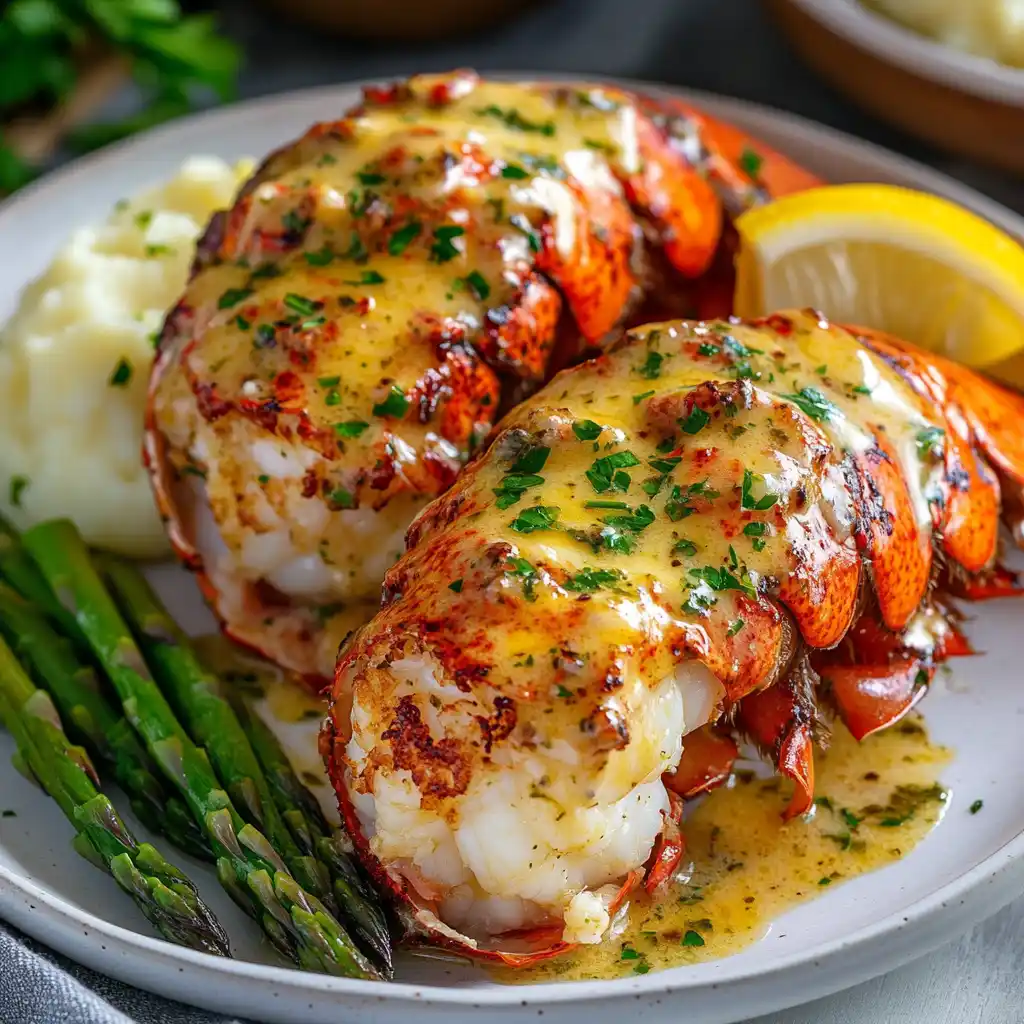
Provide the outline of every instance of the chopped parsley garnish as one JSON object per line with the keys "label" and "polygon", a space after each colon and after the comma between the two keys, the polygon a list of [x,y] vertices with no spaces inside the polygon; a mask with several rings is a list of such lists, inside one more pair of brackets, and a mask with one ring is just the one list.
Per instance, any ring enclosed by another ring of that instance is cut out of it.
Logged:
{"label": "chopped parsley garnish", "polygon": [[151,258],[155,257],[172,255],[177,251],[170,246],[165,244],[147,244],[144,251],[146,256]]}
{"label": "chopped parsley garnish", "polygon": [[690,435],[694,435],[698,433],[710,422],[711,418],[709,414],[698,406],[694,405],[686,418],[677,420],[677,423],[684,432]]}
{"label": "chopped parsley garnish", "polygon": [[490,295],[491,290],[489,285],[485,278],[477,271],[473,269],[464,279],[466,285],[470,290],[478,301],[486,301]]}
{"label": "chopped parsley garnish", "polygon": [[340,375],[318,377],[317,381],[318,385],[323,388],[330,388],[337,387],[340,383],[341,380]]}
{"label": "chopped parsley garnish", "polygon": [[657,379],[660,375],[662,363],[664,362],[665,356],[656,351],[649,351],[643,364],[637,368],[637,372],[642,376],[648,379]]}
{"label": "chopped parsley garnish", "polygon": [[372,410],[374,416],[400,418],[405,415],[410,403],[401,389],[393,384],[383,402],[375,403]]}
{"label": "chopped parsley garnish", "polygon": [[615,570],[584,568],[564,582],[563,586],[569,591],[587,593],[595,591],[603,587],[613,587],[624,580],[625,576],[621,571]]}
{"label": "chopped parsley garnish", "polygon": [[848,808],[844,808],[839,812],[846,826],[852,830],[857,828],[863,819],[856,816]]}
{"label": "chopped parsley garnish", "polygon": [[234,318],[234,322],[238,329],[244,331],[250,330],[251,322],[239,314]]}
{"label": "chopped parsley garnish", "polygon": [[133,375],[133,368],[131,362],[126,358],[122,356],[118,361],[108,379],[108,385],[115,387],[126,387],[130,382]]}
{"label": "chopped parsley garnish", "polygon": [[872,393],[871,389],[863,385],[854,385],[851,390],[856,394],[870,395]]}
{"label": "chopped parsley garnish", "polygon": [[20,508],[22,496],[25,490],[30,485],[30,480],[27,476],[21,475],[14,475],[10,477],[9,486],[9,503],[16,508]]}
{"label": "chopped parsley garnish", "polygon": [[517,180],[529,177],[529,173],[522,167],[518,165],[509,163],[505,165],[501,171],[502,178]]}
{"label": "chopped parsley garnish", "polygon": [[628,489],[630,482],[628,474],[621,472],[617,472],[640,464],[640,460],[629,450],[613,453],[607,456],[596,459],[586,474],[596,492],[603,493],[611,489],[624,491]]}
{"label": "chopped parsley garnish", "polygon": [[760,522],[752,522],[746,524],[742,532],[745,536],[756,537],[760,537],[765,535],[767,531],[767,525]]}
{"label": "chopped parsley garnish", "polygon": [[977,799],[970,805],[969,809],[969,813],[973,815],[977,814],[983,807],[983,800]]}
{"label": "chopped parsley garnish", "polygon": [[722,351],[718,345],[705,342],[699,345],[697,351],[699,355],[709,357],[720,355]]}
{"label": "chopped parsley garnish", "polygon": [[351,492],[346,489],[341,487],[337,487],[327,496],[330,503],[340,508],[349,509],[355,507],[355,499]]}
{"label": "chopped parsley garnish", "polygon": [[698,549],[695,543],[685,538],[681,538],[672,546],[671,553],[674,555],[693,556],[697,554]]}
{"label": "chopped parsley garnish", "polygon": [[556,127],[553,121],[539,122],[532,122],[525,118],[514,108],[504,110],[496,105],[492,104],[474,111],[477,116],[494,118],[501,121],[509,128],[525,132],[534,132],[550,137],[555,135]]}
{"label": "chopped parsley garnish", "polygon": [[833,880],[831,877],[826,876],[819,878],[818,885],[823,887],[831,884]]}
{"label": "chopped parsley garnish", "polygon": [[653,389],[633,396],[632,401],[634,405],[639,405],[644,400],[652,396],[656,393]]}
{"label": "chopped parsley garnish", "polygon": [[664,475],[671,473],[681,461],[681,456],[672,456],[668,457],[649,460],[649,465],[658,472]]}
{"label": "chopped parsley garnish", "polygon": [[509,223],[526,237],[530,251],[535,254],[541,252],[541,243],[539,234],[534,230],[532,225],[526,216],[520,213],[516,213],[509,217]]}
{"label": "chopped parsley garnish", "polygon": [[719,498],[719,492],[707,487],[708,479],[684,487],[678,485],[674,486],[665,505],[665,511],[671,521],[676,522],[691,515],[695,510],[689,504],[692,499],[702,497],[711,500]]}
{"label": "chopped parsley garnish", "polygon": [[261,324],[256,327],[253,345],[258,348],[264,348],[272,346],[274,344],[276,336],[275,328],[270,324]]}
{"label": "chopped parsley garnish", "polygon": [[391,236],[388,242],[388,251],[392,256],[397,256],[404,252],[410,243],[420,234],[422,227],[421,222],[413,220],[397,230]]}
{"label": "chopped parsley garnish", "polygon": [[492,490],[497,497],[496,506],[503,510],[518,502],[529,488],[540,485],[544,483],[544,477],[536,474],[521,474],[509,473],[502,480],[500,485]]}
{"label": "chopped parsley garnish", "polygon": [[275,278],[281,276],[283,272],[279,265],[273,262],[267,262],[262,264],[250,273],[250,281]]}
{"label": "chopped parsley garnish", "polygon": [[290,210],[282,216],[282,224],[286,231],[296,233],[303,233],[312,223],[312,218],[303,214],[298,210]]}
{"label": "chopped parsley garnish", "polygon": [[556,529],[560,510],[554,506],[541,506],[537,505],[521,511],[514,521],[510,524],[512,529],[520,533],[529,533],[538,531]]}
{"label": "chopped parsley garnish", "polygon": [[738,634],[745,627],[745,621],[741,618],[737,618],[730,623],[727,632],[727,637],[732,637]]}
{"label": "chopped parsley garnish", "polygon": [[638,533],[645,529],[654,522],[655,514],[647,505],[639,505],[635,511],[630,510],[625,515],[616,515],[604,517],[602,521],[610,526],[623,528]]}
{"label": "chopped parsley garnish", "polygon": [[337,436],[344,438],[355,438],[360,436],[370,426],[367,422],[353,419],[348,421],[340,422],[334,424],[334,430]]}
{"label": "chopped parsley garnish", "polygon": [[551,450],[548,446],[538,445],[529,448],[522,452],[509,469],[499,485],[492,491],[497,497],[496,505],[500,509],[505,509],[518,502],[529,488],[543,484],[545,479],[538,474],[544,467]]}
{"label": "chopped parsley garnish", "polygon": [[134,218],[135,225],[141,230],[146,230],[152,222],[154,214],[149,210],[143,210],[136,214]]}
{"label": "chopped parsley garnish", "polygon": [[329,245],[325,244],[322,249],[314,252],[305,252],[304,257],[308,264],[312,266],[322,267],[331,263],[336,256]]}
{"label": "chopped parsley garnish", "polygon": [[541,471],[544,467],[550,454],[550,447],[543,445],[534,445],[522,452],[511,466],[510,472],[517,473],[535,473]]}
{"label": "chopped parsley garnish", "polygon": [[760,475],[754,474],[749,470],[745,470],[741,490],[741,505],[744,510],[765,511],[776,505],[779,500],[779,495],[768,492],[760,498],[755,498],[752,493],[752,489],[755,483],[763,479]]}
{"label": "chopped parsley garnish", "polygon": [[573,695],[572,691],[564,686],[565,685],[558,684],[556,688],[556,695],[560,698],[564,699],[571,698]]}
{"label": "chopped parsley garnish", "polygon": [[507,575],[517,577],[521,580],[524,596],[531,602],[535,600],[534,588],[538,580],[536,568],[525,558],[509,558],[505,571]]}
{"label": "chopped parsley garnish", "polygon": [[916,444],[919,455],[923,458],[927,456],[936,457],[942,455],[942,444],[946,432],[941,428],[934,426],[921,429],[916,436]]}
{"label": "chopped parsley garnish", "polygon": [[796,393],[784,394],[780,397],[788,399],[798,406],[806,415],[818,422],[828,423],[839,410],[819,389],[812,387],[805,387]]}
{"label": "chopped parsley garnish", "polygon": [[369,254],[361,238],[357,232],[353,231],[351,237],[349,247],[344,256],[356,262],[365,262],[368,258]]}
{"label": "chopped parsley garnish", "polygon": [[726,335],[722,341],[722,345],[726,352],[734,359],[745,359],[755,354],[763,354],[763,350],[744,345],[733,337]]}
{"label": "chopped parsley garnish", "polygon": [[685,933],[680,941],[680,946],[693,947],[703,947],[705,944],[705,940],[698,931],[689,928]]}
{"label": "chopped parsley garnish", "polygon": [[756,588],[748,572],[744,571],[738,577],[727,569],[708,566],[700,568],[690,569],[687,573],[698,582],[705,582],[713,591],[739,590],[752,597],[756,596]]}
{"label": "chopped parsley garnish", "polygon": [[359,280],[345,280],[343,283],[356,286],[381,284],[385,282],[386,278],[377,271],[363,271]]}
{"label": "chopped parsley garnish", "polygon": [[323,303],[295,293],[288,293],[284,298],[283,302],[286,307],[303,316],[312,316],[323,308]]}
{"label": "chopped parsley garnish", "polygon": [[231,307],[251,296],[254,291],[250,288],[232,288],[224,291],[218,299],[218,308],[223,310]]}
{"label": "chopped parsley garnish", "polygon": [[356,175],[361,184],[368,186],[383,184],[386,180],[383,174],[372,172],[358,172]]}
{"label": "chopped parsley garnish", "polygon": [[341,397],[339,391],[333,388],[328,391],[325,397],[325,404],[329,407],[335,406],[341,403]]}
{"label": "chopped parsley garnish", "polygon": [[738,162],[741,168],[752,178],[757,179],[763,163],[763,157],[752,148],[748,147],[742,151]]}
{"label": "chopped parsley garnish", "polygon": [[447,588],[455,593],[461,593],[463,586],[463,579],[460,578],[451,582]]}
{"label": "chopped parsley garnish", "polygon": [[262,474],[257,477],[259,483],[262,485],[268,484],[270,480],[270,476],[267,474]]}
{"label": "chopped parsley garnish", "polygon": [[615,501],[593,500],[584,503],[584,508],[589,509],[620,510],[628,510],[630,507],[628,503],[623,501]]}
{"label": "chopped parsley garnish", "polygon": [[431,246],[431,258],[436,262],[443,263],[451,260],[460,254],[459,249],[452,240],[465,234],[464,228],[456,225],[443,225],[434,229],[433,234],[434,240]]}
{"label": "chopped parsley garnish", "polygon": [[572,429],[574,434],[580,441],[592,441],[597,439],[604,428],[593,420],[585,419],[573,421]]}

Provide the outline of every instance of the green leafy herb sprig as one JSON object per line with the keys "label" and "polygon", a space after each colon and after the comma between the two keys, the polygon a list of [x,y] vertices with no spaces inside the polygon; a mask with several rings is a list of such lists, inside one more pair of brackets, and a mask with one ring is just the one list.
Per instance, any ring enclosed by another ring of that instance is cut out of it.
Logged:
{"label": "green leafy herb sprig", "polygon": [[[115,123],[105,123],[77,129],[67,141],[78,150],[92,149],[188,112],[198,90],[209,89],[224,101],[233,97],[241,57],[235,44],[219,34],[211,14],[184,14],[177,0],[11,0],[0,15],[0,121],[60,102],[74,89],[86,54],[108,52],[124,57],[148,101],[142,112]],[[0,194],[18,189],[33,177],[37,169],[25,162],[5,140],[0,128]]]}

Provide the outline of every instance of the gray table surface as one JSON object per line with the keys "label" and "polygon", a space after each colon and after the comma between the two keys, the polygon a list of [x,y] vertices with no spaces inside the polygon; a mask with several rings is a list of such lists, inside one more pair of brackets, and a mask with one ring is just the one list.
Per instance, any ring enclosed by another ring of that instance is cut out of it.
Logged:
{"label": "gray table surface", "polygon": [[[1024,184],[950,158],[883,125],[849,105],[800,66],[755,0],[567,0],[548,4],[498,31],[440,46],[398,48],[337,42],[297,27],[280,25],[247,0],[228,0],[224,5],[227,30],[245,44],[249,60],[240,85],[244,98],[328,83],[466,65],[483,69],[564,70],[644,78],[736,96],[795,112],[889,147],[944,170],[1024,213]],[[970,933],[922,960],[844,993],[746,1024],[1018,1024],[1024,1021],[1024,984],[1020,949],[1024,948],[1024,901],[1017,902]],[[227,1020],[144,994],[76,966],[31,943],[0,941],[0,1024],[51,1024],[102,1021],[106,1024],[228,1024]],[[17,978],[38,971],[40,957],[49,958],[68,973],[56,974],[55,984],[28,997]],[[113,108],[129,108],[136,99],[129,90],[114,100]]]}

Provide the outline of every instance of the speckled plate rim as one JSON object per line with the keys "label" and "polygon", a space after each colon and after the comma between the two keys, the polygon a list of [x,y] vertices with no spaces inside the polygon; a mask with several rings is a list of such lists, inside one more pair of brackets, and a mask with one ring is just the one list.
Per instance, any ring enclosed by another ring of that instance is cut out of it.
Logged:
{"label": "speckled plate rim", "polygon": [[[676,1020],[673,995],[685,996],[687,1017],[702,1024],[720,1024],[806,1002],[884,973],[942,945],[1024,892],[1024,832],[966,872],[903,910],[840,938],[753,970],[731,957],[701,965],[699,978],[683,970],[608,981],[546,983],[523,987],[451,987],[353,981],[200,954],[112,924],[81,910],[0,864],[0,915],[27,933],[89,967],[156,993],[227,1013],[257,1013],[267,1021],[335,1020],[319,1014],[326,996],[349,1023],[399,1021],[413,1006],[419,1020],[448,1020],[452,1013],[479,1011],[509,1019],[542,1014],[554,1020],[603,1020],[610,1008],[644,1014],[647,1019]],[[767,139],[779,149],[827,150],[831,158],[874,167],[877,177],[944,194],[1024,239],[1024,219],[944,175],[871,144],[803,119],[745,102],[663,85],[591,75],[589,81],[605,80],[654,93],[677,96]],[[147,162],[147,154],[190,154],[189,136],[199,127],[209,131],[254,120],[281,118],[287,132],[295,126],[294,113],[321,102],[350,103],[357,82],[260,99],[200,114],[151,131],[84,158],[33,184],[0,206],[0,233],[25,231],[51,197],[86,180],[96,182],[105,171],[125,161]],[[499,78],[580,79],[547,73],[503,72]],[[229,978],[246,987],[249,1011],[241,1011]],[[821,969],[840,960],[841,968]],[[156,176],[169,169],[161,162]]]}
{"label": "speckled plate rim", "polygon": [[1024,70],[999,63],[987,58],[962,51],[914,32],[853,0],[788,0],[796,7],[834,33],[886,62],[953,89],[1013,106],[1024,106]]}

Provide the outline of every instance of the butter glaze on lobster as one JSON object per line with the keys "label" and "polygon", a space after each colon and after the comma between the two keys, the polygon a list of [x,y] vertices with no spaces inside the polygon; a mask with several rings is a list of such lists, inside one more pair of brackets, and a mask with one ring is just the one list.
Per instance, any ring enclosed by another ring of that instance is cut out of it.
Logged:
{"label": "butter glaze on lobster", "polygon": [[410,527],[407,554],[387,573],[382,610],[341,651],[322,749],[346,819],[367,864],[403,905],[412,935],[485,958],[520,966],[603,937],[616,908],[641,879],[651,892],[672,878],[684,848],[678,826],[683,800],[725,779],[736,755],[735,736],[751,737],[795,785],[788,816],[809,811],[813,795],[813,742],[826,739],[825,716],[836,711],[858,739],[898,719],[917,701],[944,657],[969,651],[944,603],[950,595],[989,597],[1016,589],[995,563],[1000,512],[1020,541],[1024,446],[1017,432],[1024,400],[953,364],[875,333],[846,331],[809,311],[773,315],[763,321],[666,322],[632,331],[607,354],[564,372],[507,416],[492,444]]}
{"label": "butter glaze on lobster", "polygon": [[384,570],[401,554],[404,531],[422,505],[445,490],[505,407],[537,388],[552,369],[628,322],[701,310],[686,282],[705,272],[720,249],[724,218],[768,196],[812,186],[816,179],[760,145],[756,180],[740,166],[748,138],[673,101],[655,101],[604,86],[485,83],[462,71],[365,91],[364,103],[339,121],[320,124],[268,158],[229,210],[215,217],[201,242],[188,289],[166,322],[151,382],[145,455],[174,547],[198,577],[228,633],[287,667],[326,683],[349,619],[339,605],[376,599]]}

